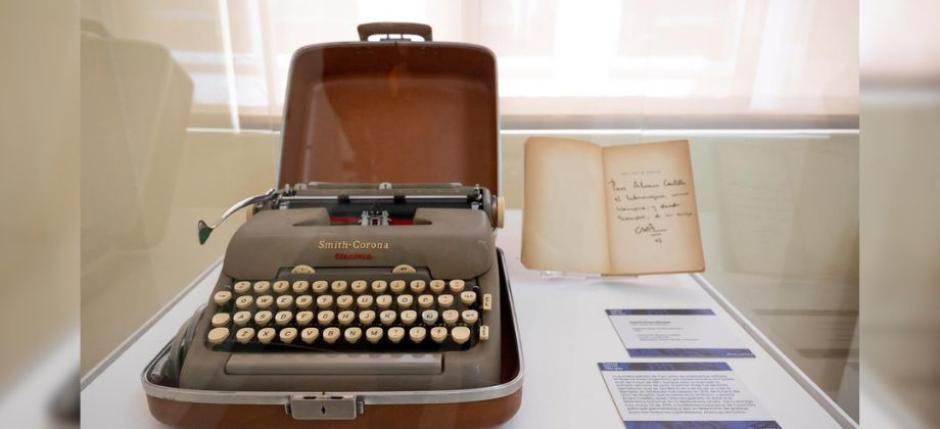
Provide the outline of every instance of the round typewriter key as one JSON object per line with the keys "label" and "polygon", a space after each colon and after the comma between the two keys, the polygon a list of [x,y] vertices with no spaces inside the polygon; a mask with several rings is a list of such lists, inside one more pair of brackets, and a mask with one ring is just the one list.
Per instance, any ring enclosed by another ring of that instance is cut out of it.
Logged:
{"label": "round typewriter key", "polygon": [[229,335],[229,329],[222,327],[217,327],[210,330],[207,337],[208,341],[212,344],[222,344]]}
{"label": "round typewriter key", "polygon": [[430,326],[436,324],[439,316],[438,312],[435,310],[426,310],[422,312],[422,320],[424,324]]}
{"label": "round typewriter key", "polygon": [[369,342],[375,344],[379,342],[382,338],[384,334],[382,328],[376,327],[371,327],[366,330],[366,337]]}
{"label": "round typewriter key", "polygon": [[462,292],[465,286],[465,282],[462,280],[458,279],[454,279],[449,282],[449,288],[451,292],[456,293]]}
{"label": "round typewriter key", "polygon": [[476,300],[476,293],[472,291],[465,291],[460,293],[460,300],[463,304],[468,306],[473,304]]}
{"label": "round typewriter key", "polygon": [[353,297],[350,295],[341,295],[336,299],[336,303],[339,309],[347,309],[351,307],[354,301]]}
{"label": "round typewriter key", "polygon": [[383,325],[390,325],[395,322],[398,314],[394,311],[390,310],[386,310],[381,312],[379,316],[380,320]]}
{"label": "round typewriter key", "polygon": [[292,285],[292,291],[298,295],[306,293],[309,288],[309,282],[301,280],[302,281],[295,281]]}
{"label": "round typewriter key", "polygon": [[332,344],[340,337],[340,329],[336,327],[330,327],[323,330],[323,338],[327,343]]}
{"label": "round typewriter key", "polygon": [[324,293],[328,290],[329,284],[328,286],[328,282],[320,280],[321,281],[316,281],[312,284],[312,288],[315,293],[320,294]]}
{"label": "round typewriter key", "polygon": [[213,301],[219,306],[224,306],[230,301],[232,297],[232,293],[228,291],[217,291],[213,297]]}
{"label": "round typewriter key", "polygon": [[366,310],[359,313],[359,320],[361,324],[366,325],[370,325],[374,322],[376,315],[374,311],[370,310]]}
{"label": "round typewriter key", "polygon": [[391,342],[396,344],[400,342],[404,336],[405,332],[404,328],[400,327],[393,327],[388,329],[388,337]]}
{"label": "round typewriter key", "polygon": [[447,294],[443,294],[445,295],[439,295],[438,298],[438,305],[443,308],[448,308],[452,306],[453,304],[454,298],[453,300],[453,295]]}
{"label": "round typewriter key", "polygon": [[470,334],[470,329],[464,326],[460,326],[452,328],[451,332],[451,336],[454,342],[458,344],[463,344],[469,340]]}
{"label": "round typewriter key", "polygon": [[293,304],[294,300],[293,296],[289,295],[283,295],[278,297],[276,301],[278,308],[282,309],[282,310],[290,308]]}
{"label": "round typewriter key", "polygon": [[361,328],[355,327],[349,327],[344,332],[344,337],[349,344],[354,344],[362,337],[362,332]]}
{"label": "round typewriter key", "polygon": [[367,309],[371,307],[374,301],[373,296],[369,295],[359,295],[356,300],[357,304],[360,309]]}
{"label": "round typewriter key", "polygon": [[415,343],[420,343],[425,339],[427,334],[427,330],[423,327],[412,327],[409,331],[409,336],[411,340]]}
{"label": "round typewriter key", "polygon": [[396,300],[398,305],[399,309],[407,309],[411,307],[413,303],[413,296],[406,294],[404,295],[399,295]]}
{"label": "round typewriter key", "polygon": [[474,324],[479,320],[479,316],[477,310],[464,310],[461,314],[462,320],[466,323],[470,325]]}
{"label": "round typewriter key", "polygon": [[391,295],[381,295],[376,298],[376,304],[379,309],[387,309],[391,306],[393,299]]}
{"label": "round typewriter key", "polygon": [[452,326],[456,324],[459,318],[459,314],[458,311],[450,309],[452,310],[446,310],[441,313],[441,318],[443,319],[444,323],[448,325],[448,326]]}
{"label": "round typewriter key", "polygon": [[335,293],[339,294],[345,292],[348,286],[347,282],[343,280],[337,280],[332,282],[331,286],[331,290]]}
{"label": "round typewriter key", "polygon": [[302,265],[298,265],[292,268],[291,270],[291,274],[314,274],[315,270],[312,266],[303,264]]}
{"label": "round typewriter key", "polygon": [[274,298],[270,295],[261,295],[256,300],[256,306],[260,309],[269,309],[274,302]]}
{"label": "round typewriter key", "polygon": [[415,273],[416,271],[414,267],[406,264],[402,264],[393,268],[392,272],[395,273]]}
{"label": "round typewriter key", "polygon": [[435,327],[431,328],[430,332],[432,340],[437,343],[441,343],[448,337],[448,332],[447,328],[443,327]]}
{"label": "round typewriter key", "polygon": [[260,311],[255,314],[254,319],[256,325],[261,326],[265,326],[271,321],[272,317],[272,312],[264,310],[266,311]]}
{"label": "round typewriter key", "polygon": [[351,291],[357,294],[361,294],[367,291],[368,287],[368,283],[363,280],[356,280],[351,283]]}
{"label": "round typewriter key", "polygon": [[290,311],[279,311],[275,316],[275,321],[278,326],[285,326],[290,323],[293,318],[293,313]]}
{"label": "round typewriter key", "polygon": [[395,280],[390,283],[390,288],[393,293],[397,294],[401,293],[405,290],[406,284],[403,280]]}
{"label": "round typewriter key", "polygon": [[236,283],[235,282],[234,288],[235,292],[240,295],[249,292],[251,289],[251,283],[247,281],[240,281]]}
{"label": "round typewriter key", "polygon": [[211,325],[215,327],[223,327],[227,326],[231,318],[231,316],[227,313],[215,313],[211,319]]}
{"label": "round typewriter key", "polygon": [[335,316],[333,311],[326,310],[328,311],[322,311],[317,314],[317,319],[319,324],[324,326],[331,324]]}
{"label": "round typewriter key", "polygon": [[239,309],[245,309],[249,308],[252,304],[254,300],[252,296],[248,295],[244,295],[236,298],[236,307]]}
{"label": "round typewriter key", "polygon": [[382,280],[376,280],[374,281],[373,281],[371,286],[373,291],[375,294],[379,294],[384,293],[387,288],[388,285],[386,281]]}
{"label": "round typewriter key", "polygon": [[346,310],[338,313],[337,319],[340,324],[344,326],[351,324],[356,318],[356,314],[354,311]]}
{"label": "round typewriter key", "polygon": [[429,285],[432,292],[436,294],[440,293],[444,290],[445,286],[445,282],[442,280],[432,280]]}
{"label": "round typewriter key", "polygon": [[319,336],[319,330],[316,328],[306,328],[301,331],[301,338],[304,343],[310,344],[314,342]]}
{"label": "round typewriter key", "polygon": [[271,284],[269,281],[259,281],[254,283],[253,288],[255,294],[263,294],[267,293],[270,288]]}
{"label": "round typewriter key", "polygon": [[247,311],[239,311],[234,314],[233,319],[235,326],[245,326],[252,318],[251,312]]}
{"label": "round typewriter key", "polygon": [[279,338],[283,344],[291,344],[297,336],[297,332],[296,328],[290,327],[284,328],[279,332]]}
{"label": "round typewriter key", "polygon": [[296,321],[299,326],[304,326],[309,325],[313,318],[313,312],[309,311],[299,311],[296,316]]}
{"label": "round typewriter key", "polygon": [[329,295],[322,295],[317,298],[317,306],[321,309],[328,309],[332,306],[333,302],[333,297]]}
{"label": "round typewriter key", "polygon": [[258,331],[258,339],[261,343],[266,344],[270,343],[276,335],[275,329],[268,327],[269,328],[264,328]]}
{"label": "round typewriter key", "polygon": [[434,301],[433,295],[427,294],[423,294],[425,295],[421,295],[417,298],[418,306],[424,309],[433,307]]}
{"label": "round typewriter key", "polygon": [[308,295],[301,295],[296,298],[295,302],[298,308],[302,310],[308,309],[313,304],[313,300],[312,296]]}
{"label": "round typewriter key", "polygon": [[286,293],[290,289],[290,285],[288,281],[280,280],[282,281],[277,281],[273,284],[272,288],[275,294],[282,294]]}
{"label": "round typewriter key", "polygon": [[250,327],[246,327],[239,329],[236,333],[236,339],[239,343],[246,344],[251,341],[254,337],[255,333],[254,329]]}
{"label": "round typewriter key", "polygon": [[405,310],[400,313],[400,318],[403,324],[411,326],[417,319],[417,312],[413,310]]}
{"label": "round typewriter key", "polygon": [[490,335],[489,326],[485,325],[481,325],[479,331],[479,339],[482,341],[488,340]]}
{"label": "round typewriter key", "polygon": [[414,280],[410,282],[410,287],[411,291],[415,294],[420,294],[425,291],[426,286],[426,282],[423,280]]}

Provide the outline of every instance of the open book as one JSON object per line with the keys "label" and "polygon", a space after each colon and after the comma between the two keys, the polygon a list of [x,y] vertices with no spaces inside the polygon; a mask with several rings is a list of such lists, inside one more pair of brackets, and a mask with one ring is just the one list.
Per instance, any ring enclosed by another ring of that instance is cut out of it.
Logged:
{"label": "open book", "polygon": [[522,263],[528,268],[557,271],[629,275],[705,271],[688,141],[620,145],[604,147],[578,140],[550,138],[530,138],[525,145],[525,173]]}

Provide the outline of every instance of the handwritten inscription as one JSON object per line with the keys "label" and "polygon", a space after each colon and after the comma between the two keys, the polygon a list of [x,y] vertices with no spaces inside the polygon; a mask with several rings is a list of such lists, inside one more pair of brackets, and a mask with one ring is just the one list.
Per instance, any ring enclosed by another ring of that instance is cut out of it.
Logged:
{"label": "handwritten inscription", "polygon": [[694,216],[695,208],[687,201],[690,194],[688,179],[679,177],[670,177],[658,170],[622,171],[618,176],[623,177],[607,181],[611,191],[608,195],[612,198],[617,221],[628,227],[637,237],[645,237],[654,243],[663,243],[668,239],[670,230],[681,218]]}

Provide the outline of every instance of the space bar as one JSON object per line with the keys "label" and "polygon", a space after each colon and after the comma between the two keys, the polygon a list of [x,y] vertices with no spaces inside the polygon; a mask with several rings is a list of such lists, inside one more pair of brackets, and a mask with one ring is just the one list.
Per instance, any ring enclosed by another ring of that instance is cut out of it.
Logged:
{"label": "space bar", "polygon": [[438,374],[442,372],[443,358],[441,353],[403,353],[399,354],[385,353],[232,353],[225,367],[227,373],[237,375],[399,375]]}

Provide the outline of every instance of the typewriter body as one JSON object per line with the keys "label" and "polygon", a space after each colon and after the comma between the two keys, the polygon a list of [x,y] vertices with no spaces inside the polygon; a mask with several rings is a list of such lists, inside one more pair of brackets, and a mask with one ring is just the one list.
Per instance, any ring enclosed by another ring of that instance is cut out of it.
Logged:
{"label": "typewriter body", "polygon": [[[490,51],[471,45],[430,42],[429,26],[379,23],[359,27],[363,42],[317,45],[300,49],[292,61],[278,187],[235,204],[213,225],[199,221],[198,238],[204,243],[222,220],[243,209],[251,215],[229,240],[220,275],[206,301],[143,372],[142,380],[152,414],[164,423],[180,427],[434,427],[490,427],[511,419],[521,403],[522,361],[505,264],[494,239],[503,217],[503,201],[494,194],[497,177],[495,67]],[[421,34],[426,42],[364,42],[375,32]],[[486,96],[465,98],[473,105],[453,111],[452,89]],[[399,153],[418,154],[423,169],[408,166],[392,158]],[[476,153],[481,159],[459,158],[467,166],[446,164],[456,153]],[[358,167],[323,160],[347,157],[352,150]],[[430,137],[440,145],[427,148],[414,146]],[[432,113],[445,120],[422,128]],[[368,90],[368,106],[361,105],[364,88]]]}

